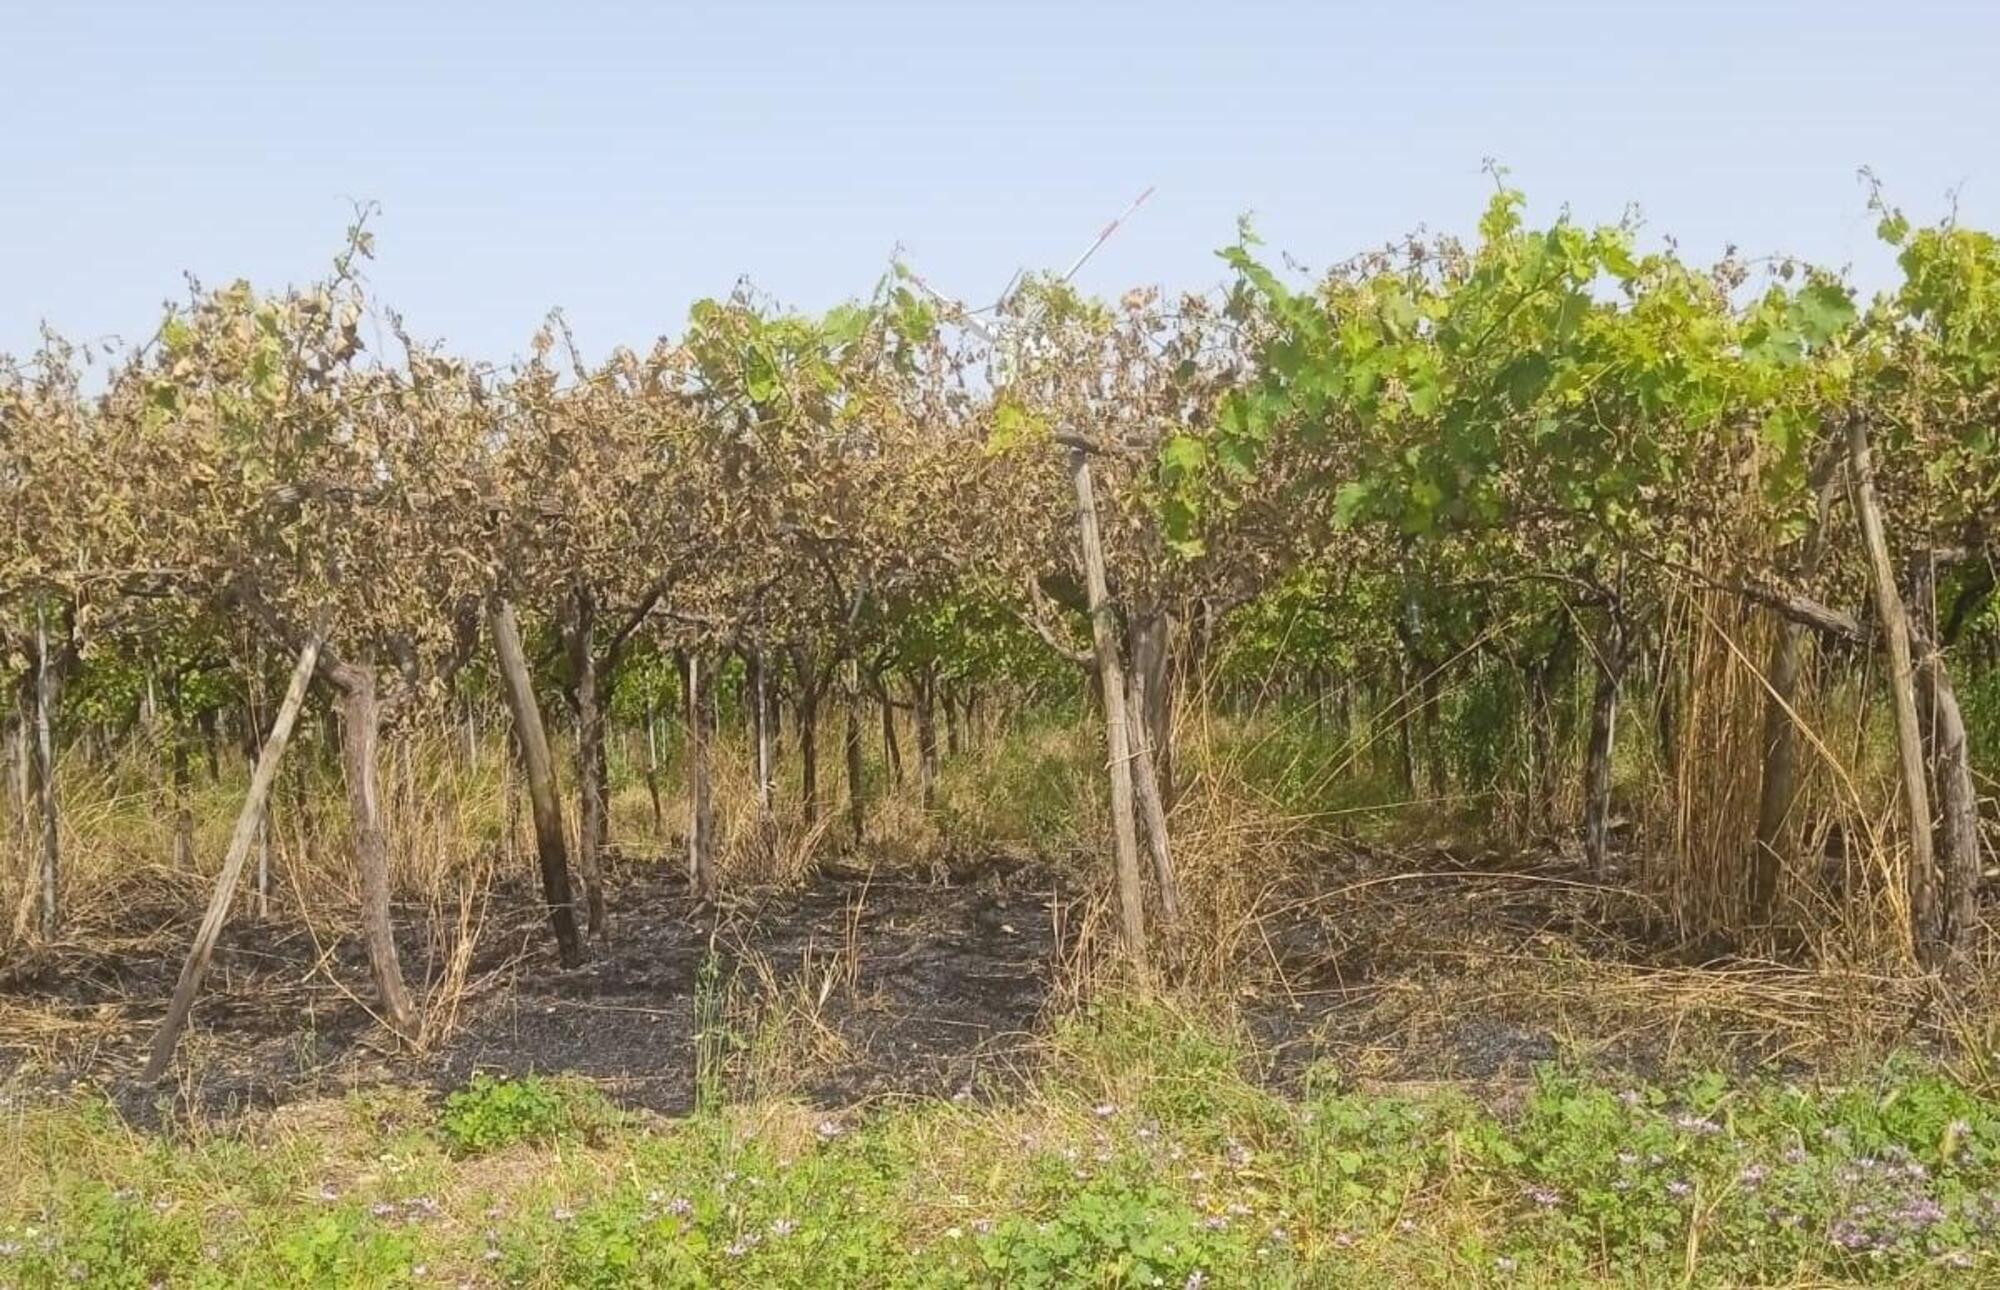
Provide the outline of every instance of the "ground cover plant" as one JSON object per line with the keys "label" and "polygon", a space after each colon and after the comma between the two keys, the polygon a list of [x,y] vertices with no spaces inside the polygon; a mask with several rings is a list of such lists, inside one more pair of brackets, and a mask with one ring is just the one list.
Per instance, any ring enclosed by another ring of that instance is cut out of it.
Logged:
{"label": "ground cover plant", "polygon": [[1993,1274],[2000,1205],[2000,1105],[1915,1060],[1893,1061],[1849,1082],[1691,1073],[1656,1082],[1602,1079],[1549,1063],[1497,1105],[1450,1086],[1362,1087],[1318,1066],[1282,1094],[1251,1078],[1253,1052],[1225,1028],[1157,1004],[1091,1008],[1056,1030],[1037,1080],[1004,1099],[938,1099],[831,1111],[771,1098],[667,1120],[617,1110],[582,1082],[479,1078],[437,1103],[396,1089],[351,1094],[187,1139],[135,1135],[109,1106],[89,1098],[8,1109],[20,1166],[8,1179],[0,1274],[16,1284],[555,1285],[1335,1285],[1373,1281],[1498,1285],[1826,1283],[1964,1284]]}

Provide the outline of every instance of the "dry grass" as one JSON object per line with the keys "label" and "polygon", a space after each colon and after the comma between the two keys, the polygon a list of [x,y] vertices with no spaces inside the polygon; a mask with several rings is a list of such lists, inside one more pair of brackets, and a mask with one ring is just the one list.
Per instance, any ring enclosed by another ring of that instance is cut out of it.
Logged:
{"label": "dry grass", "polygon": [[[915,779],[913,731],[903,732],[910,775],[890,784],[870,722],[870,841],[857,851],[844,837],[838,738],[824,739],[819,822],[759,812],[744,732],[726,729],[718,742],[716,797],[725,888],[737,893],[804,882],[823,859],[846,853],[858,867],[943,872],[953,857],[1032,851],[1077,877],[1051,910],[1060,954],[1048,1012],[1058,1018],[1125,989],[1140,988],[1194,1008],[1239,1011],[1261,1027],[1263,1064],[1276,1073],[1315,1050],[1381,1079],[1521,1063],[1552,1052],[1653,1062],[1826,1063],[1919,1041],[1992,1078],[1998,1009],[1977,986],[1949,999],[1907,967],[1888,778],[1857,689],[1810,693],[1799,707],[1810,732],[1797,853],[1809,857],[1829,829],[1880,844],[1850,849],[1841,891],[1829,893],[1816,858],[1787,870],[1785,909],[1809,953],[1780,963],[1753,937],[1716,964],[1704,936],[1738,917],[1735,871],[1753,820],[1764,627],[1713,598],[1692,597],[1679,612],[1681,755],[1665,765],[1645,720],[1626,722],[1624,791],[1639,818],[1629,884],[1599,889],[1542,849],[1524,856],[1456,841],[1434,850],[1415,840],[1465,828],[1464,813],[1370,805],[1365,818],[1398,822],[1355,839],[1352,819],[1288,806],[1269,784],[1270,748],[1301,715],[1229,721],[1192,702],[1179,713],[1178,797],[1170,820],[1185,915],[1159,930],[1155,977],[1131,978],[1097,889],[1107,818],[1097,786],[1095,738],[1087,723],[1021,722],[946,762],[935,808],[925,809]],[[468,749],[458,732],[417,731],[391,742],[383,773],[398,896],[425,930],[423,1047],[442,1049],[481,988],[472,966],[502,882],[529,874],[532,850],[519,787],[497,738]],[[5,950],[10,975],[42,970],[55,980],[123,959],[175,959],[212,876],[243,771],[235,764],[196,791],[197,869],[173,869],[170,814],[138,749],[101,766],[70,750],[62,776],[70,924],[63,943]],[[742,969],[726,1008],[734,1086],[781,1099],[848,1057],[827,1005],[867,993],[869,968],[853,934],[787,963],[735,946]],[[304,924],[320,949],[296,1006],[309,1011],[330,996],[366,1004],[329,966],[357,906],[336,775],[317,758],[310,776],[284,780],[273,829],[274,918]],[[0,1038],[35,1067],[133,1041],[161,1001],[150,997],[86,1008],[0,998]],[[614,742],[613,832],[618,863],[680,865],[688,803],[668,762],[658,821],[633,748]],[[21,895],[21,838],[10,831],[9,904]],[[797,802],[799,771],[787,758],[778,800]],[[1480,1032],[1510,1052],[1467,1058]],[[206,1059],[197,1042],[182,1069]]]}

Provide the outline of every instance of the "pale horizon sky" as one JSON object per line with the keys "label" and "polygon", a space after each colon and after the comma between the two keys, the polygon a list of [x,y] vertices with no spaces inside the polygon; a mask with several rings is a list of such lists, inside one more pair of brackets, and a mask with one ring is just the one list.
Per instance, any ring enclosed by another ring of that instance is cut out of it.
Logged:
{"label": "pale horizon sky", "polygon": [[42,320],[75,339],[145,338],[189,271],[211,284],[242,277],[273,288],[322,273],[359,199],[380,203],[370,289],[416,332],[473,358],[501,361],[521,351],[548,307],[562,305],[591,355],[679,330],[694,299],[728,292],[741,275],[789,306],[816,310],[869,290],[896,248],[941,290],[989,301],[1017,268],[1061,267],[1148,185],[1155,195],[1079,276],[1084,287],[1109,295],[1140,283],[1203,287],[1224,276],[1213,254],[1250,212],[1271,249],[1319,266],[1421,226],[1466,231],[1492,189],[1481,160],[1497,157],[1543,219],[1565,205],[1592,222],[1640,206],[1650,239],[1672,234],[1688,255],[1790,253],[1854,271],[1870,290],[1892,279],[1855,171],[1871,165],[1915,220],[1938,219],[1955,189],[1964,221],[2000,225],[2000,6],[1963,0],[1436,3],[985,3],[489,4],[37,3],[0,0],[0,352],[31,350]]}

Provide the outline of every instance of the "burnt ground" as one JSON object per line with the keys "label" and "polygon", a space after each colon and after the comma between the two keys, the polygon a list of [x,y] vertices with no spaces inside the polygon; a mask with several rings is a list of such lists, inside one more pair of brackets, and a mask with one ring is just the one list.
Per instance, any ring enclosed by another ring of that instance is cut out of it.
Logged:
{"label": "burnt ground", "polygon": [[[367,963],[354,936],[323,945],[303,920],[233,921],[222,936],[169,1088],[131,1088],[193,930],[185,910],[129,909],[119,935],[0,966],[0,1087],[55,1090],[86,1083],[108,1090],[135,1117],[152,1119],[165,1099],[207,1114],[225,1114],[383,1081],[453,1087],[477,1072],[582,1075],[624,1103],[675,1114],[693,1106],[697,1020],[721,1015],[727,1078],[750,1063],[769,994],[800,1009],[826,1060],[798,1066],[797,1094],[838,1105],[887,1094],[953,1092],[1008,1064],[1030,1036],[1043,1009],[1056,949],[1056,914],[1068,898],[1055,878],[1017,863],[995,861],[932,881],[841,866],[801,888],[752,894],[719,907],[696,902],[670,865],[616,865],[607,884],[611,929],[580,968],[561,969],[533,892],[521,881],[495,887],[457,999],[453,1024],[420,1051],[396,1042],[369,1016]],[[438,1012],[446,963],[418,908],[397,908],[396,933],[407,980],[433,982],[427,1012]]]}
{"label": "burnt ground", "polygon": [[[523,881],[494,888],[448,1027],[420,1049],[397,1043],[368,1016],[366,961],[352,936],[321,944],[305,921],[234,922],[224,935],[170,1088],[132,1087],[193,928],[183,901],[130,901],[117,932],[0,967],[0,1091],[53,1091],[85,1083],[108,1090],[134,1118],[151,1122],[169,1106],[221,1115],[382,1082],[453,1088],[476,1072],[579,1074],[626,1104],[677,1114],[694,1104],[697,1037],[720,1011],[725,1079],[830,1105],[987,1088],[1031,1067],[1075,917],[1075,887],[1039,864],[994,858],[927,877],[838,866],[800,887],[749,894],[718,908],[695,903],[670,864],[615,864],[610,877],[611,934],[582,968],[560,969],[533,893]],[[1323,1060],[1349,1077],[1401,1080],[1517,1081],[1539,1063],[1574,1051],[1645,1075],[1670,1063],[1694,1033],[1723,1035],[1731,1065],[1800,1061],[1808,1036],[1826,1035],[1827,983],[1681,940],[1639,901],[1598,890],[1570,860],[1441,850],[1388,853],[1354,847],[1324,856],[1268,895],[1227,992],[1266,1081],[1290,1085]],[[433,983],[426,1011],[440,1015],[445,965],[420,908],[396,911],[406,978]]]}

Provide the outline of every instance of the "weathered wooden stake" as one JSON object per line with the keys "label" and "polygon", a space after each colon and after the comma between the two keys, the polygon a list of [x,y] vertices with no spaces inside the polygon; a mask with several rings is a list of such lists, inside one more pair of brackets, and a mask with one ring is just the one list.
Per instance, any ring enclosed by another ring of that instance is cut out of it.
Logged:
{"label": "weathered wooden stake", "polygon": [[266,804],[318,660],[321,642],[315,635],[302,647],[290,684],[261,749],[211,898],[179,977],[165,1017],[155,1036],[141,1080],[150,1084],[165,1073],[224,926],[251,847],[262,837]]}

